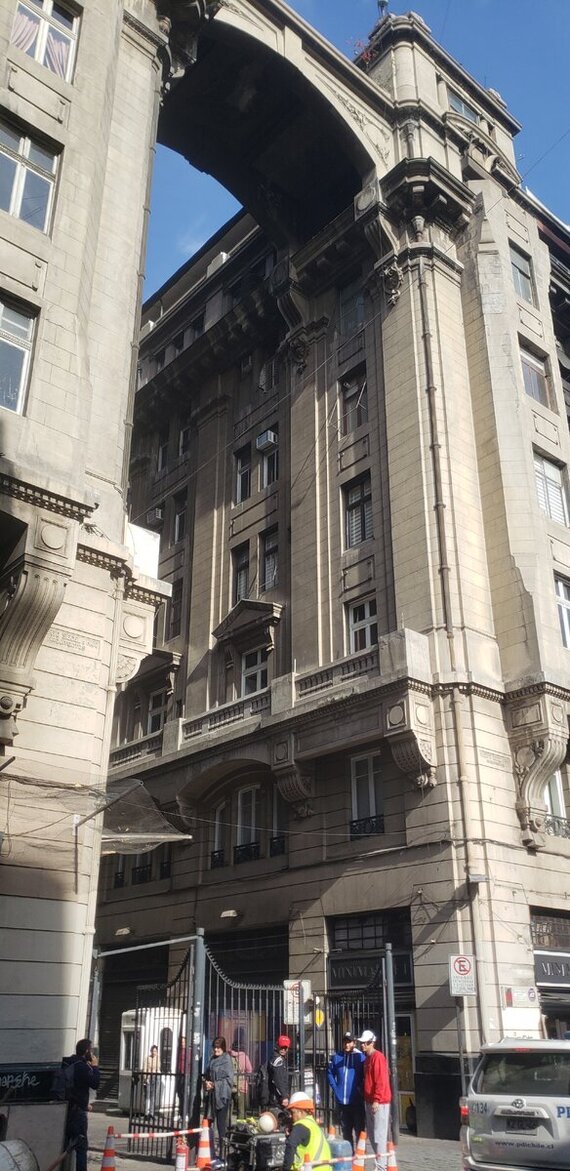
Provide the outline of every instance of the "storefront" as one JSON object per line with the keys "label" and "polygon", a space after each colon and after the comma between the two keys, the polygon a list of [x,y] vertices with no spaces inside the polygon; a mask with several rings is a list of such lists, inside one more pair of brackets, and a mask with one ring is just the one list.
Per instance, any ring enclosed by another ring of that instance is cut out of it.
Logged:
{"label": "storefront", "polygon": [[534,961],[535,981],[538,991],[545,1032],[548,1037],[561,1038],[570,1030],[570,915],[562,912],[547,912],[536,910],[531,912],[531,929],[534,951]]}

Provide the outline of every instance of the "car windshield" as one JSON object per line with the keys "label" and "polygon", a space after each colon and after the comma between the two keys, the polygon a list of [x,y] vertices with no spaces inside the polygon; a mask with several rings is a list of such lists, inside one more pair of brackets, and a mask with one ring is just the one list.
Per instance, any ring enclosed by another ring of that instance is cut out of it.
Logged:
{"label": "car windshield", "polygon": [[570,1052],[520,1050],[506,1053],[494,1052],[484,1055],[475,1076],[473,1086],[475,1092],[481,1094],[554,1095],[558,1097],[570,1097]]}

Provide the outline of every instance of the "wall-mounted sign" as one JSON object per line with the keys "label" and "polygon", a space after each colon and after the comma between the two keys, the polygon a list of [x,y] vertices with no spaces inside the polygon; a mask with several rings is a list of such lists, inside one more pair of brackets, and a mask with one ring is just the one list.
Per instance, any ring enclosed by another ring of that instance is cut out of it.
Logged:
{"label": "wall-mounted sign", "polygon": [[474,957],[471,955],[462,954],[449,956],[449,981],[450,993],[452,997],[477,996]]}
{"label": "wall-mounted sign", "polygon": [[[368,988],[374,981],[374,986],[380,989],[382,985],[381,960],[377,953],[364,956],[352,956],[348,953],[344,956],[330,956],[329,961],[329,986],[331,990]],[[394,953],[393,959],[394,984],[398,987],[413,985],[413,975],[412,958],[410,953]]]}
{"label": "wall-mounted sign", "polygon": [[535,974],[535,982],[537,986],[548,987],[556,987],[568,989],[570,985],[570,952],[539,951],[535,950],[534,954]]}

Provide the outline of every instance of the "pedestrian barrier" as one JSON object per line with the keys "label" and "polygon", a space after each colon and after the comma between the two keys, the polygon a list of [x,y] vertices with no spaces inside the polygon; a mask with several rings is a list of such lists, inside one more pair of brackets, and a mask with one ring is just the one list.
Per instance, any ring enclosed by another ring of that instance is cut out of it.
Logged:
{"label": "pedestrian barrier", "polygon": [[115,1134],[113,1126],[109,1126],[107,1132],[106,1140],[102,1160],[101,1171],[115,1171],[116,1166],[115,1159]]}
{"label": "pedestrian barrier", "polygon": [[201,1127],[196,1128],[190,1128],[167,1131],[149,1132],[151,1131],[138,1132],[114,1133],[114,1140],[128,1140],[143,1139],[166,1138],[190,1135],[191,1134],[201,1134]]}

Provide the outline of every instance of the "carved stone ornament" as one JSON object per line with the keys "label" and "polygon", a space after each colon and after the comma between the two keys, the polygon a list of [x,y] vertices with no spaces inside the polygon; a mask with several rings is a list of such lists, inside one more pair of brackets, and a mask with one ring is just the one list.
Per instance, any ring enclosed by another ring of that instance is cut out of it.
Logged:
{"label": "carved stone ornament", "polygon": [[222,0],[156,0],[158,26],[161,32],[167,39],[167,44],[161,52],[164,88],[168,89],[172,82],[180,80],[188,69],[196,63],[199,33],[203,24],[214,17],[221,7]]}
{"label": "carved stone ornament", "polygon": [[412,781],[415,788],[424,791],[434,788],[437,782],[435,738],[433,728],[433,714],[431,702],[426,696],[408,691],[398,699],[394,699],[384,708],[383,721],[386,738],[390,746],[395,763]]}
{"label": "carved stone ornament", "polygon": [[521,827],[523,844],[532,849],[540,849],[546,841],[541,832],[548,814],[545,799],[545,788],[551,777],[562,764],[566,756],[568,745],[568,734],[566,705],[552,698],[543,691],[508,704],[507,711],[509,723],[514,775],[517,788],[516,809]]}
{"label": "carved stone ornament", "polygon": [[401,735],[390,739],[390,745],[395,763],[402,771],[411,777],[416,788],[423,791],[435,787],[437,781],[434,758],[434,745],[426,738],[421,739],[411,730]]}
{"label": "carved stone ornament", "polygon": [[294,735],[289,733],[274,741],[271,748],[271,766],[273,775],[281,796],[286,803],[291,805],[297,818],[304,818],[313,814],[314,810],[310,803],[310,799],[314,796],[314,776],[312,764],[304,762],[301,766],[295,759],[295,744]]}
{"label": "carved stone ornament", "polygon": [[383,281],[386,298],[388,305],[392,306],[396,304],[400,296],[403,284],[403,274],[395,258],[383,267],[382,272]]}

